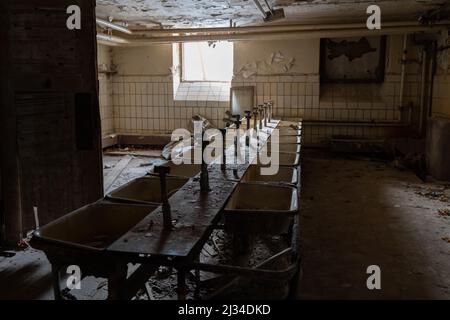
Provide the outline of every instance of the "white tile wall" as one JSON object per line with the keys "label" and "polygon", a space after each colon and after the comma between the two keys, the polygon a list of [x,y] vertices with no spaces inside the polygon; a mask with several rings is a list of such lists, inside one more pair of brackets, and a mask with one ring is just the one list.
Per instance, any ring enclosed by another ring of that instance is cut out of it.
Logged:
{"label": "white tile wall", "polygon": [[[209,119],[215,126],[222,127],[224,114],[229,107],[229,90],[222,85],[207,83],[180,83],[179,74],[163,76],[149,75],[145,76],[123,75],[115,75],[109,78],[105,75],[100,75],[100,102],[102,121],[102,133],[137,134],[169,133],[178,128],[188,128],[193,115],[200,114]],[[249,78],[234,77],[231,86],[255,86],[255,100],[258,105],[271,99],[275,102],[274,115],[279,118],[292,119],[346,121],[381,121],[394,122],[406,117],[399,109],[400,81],[400,74],[387,74],[383,84],[320,84],[319,74],[289,75],[262,75]],[[308,143],[321,143],[333,135],[344,135],[368,137],[384,137],[391,134],[389,127],[347,126],[338,125],[316,126],[305,127],[303,142]],[[449,96],[449,74],[437,75],[435,90],[435,113],[450,115],[448,110]],[[418,110],[419,102],[420,75],[415,71],[409,71],[405,85],[404,105],[412,105],[414,110]]]}
{"label": "white tile wall", "polygon": [[[393,122],[401,120],[401,112],[399,107],[400,75],[396,74],[387,74],[385,80],[382,84],[320,84],[320,77],[316,74],[295,76],[256,76],[246,79],[236,77],[232,82],[232,86],[255,86],[255,100],[258,105],[269,100],[273,100],[275,104],[274,115],[279,118],[286,119],[323,120],[338,121],[366,121]],[[384,127],[351,126],[331,125],[325,126],[310,126],[305,129],[303,142],[308,143],[323,143],[332,135],[346,135],[377,138],[389,135],[391,129]],[[404,105],[412,105],[417,108],[419,104],[419,91],[420,77],[416,75],[407,75],[405,84]]]}
{"label": "white tile wall", "polygon": [[101,119],[102,129],[102,134],[103,136],[114,133],[114,124],[113,103],[112,86],[112,82],[111,78],[106,75],[99,73],[99,102]]}
{"label": "white tile wall", "polygon": [[230,83],[204,82],[183,82],[178,84],[175,96],[175,100],[182,101],[229,101],[230,95]]}
{"label": "white tile wall", "polygon": [[319,104],[320,89],[319,76],[315,74],[310,75],[294,76],[256,76],[246,79],[236,76],[232,83],[233,86],[255,86],[255,100],[258,105],[270,100],[274,101],[274,116],[281,118],[288,117],[308,118],[304,115],[312,114],[312,110],[318,108]]}
{"label": "white tile wall", "polygon": [[[174,85],[172,76],[118,76],[113,77],[114,126],[117,133],[124,134],[172,133],[173,130],[180,128],[189,128],[189,123],[193,115],[198,114],[204,115],[207,118],[216,126],[221,126],[224,113],[228,108],[229,104],[228,99],[222,99],[221,101],[203,98],[203,89],[190,87],[187,90],[190,99],[182,99],[174,98]],[[207,98],[209,94],[204,94]]]}

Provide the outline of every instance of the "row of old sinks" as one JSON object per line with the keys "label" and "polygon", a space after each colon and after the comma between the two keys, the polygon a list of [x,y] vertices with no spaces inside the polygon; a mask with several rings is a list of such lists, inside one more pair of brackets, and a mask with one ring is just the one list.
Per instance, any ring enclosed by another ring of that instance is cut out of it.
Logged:
{"label": "row of old sinks", "polygon": [[[279,142],[273,145],[271,135],[258,146],[258,154],[246,171],[240,182],[234,191],[225,207],[224,212],[225,225],[228,230],[235,234],[247,236],[257,234],[276,235],[288,232],[294,216],[298,213],[298,190],[300,175],[299,169],[301,145],[301,130],[296,130],[288,127],[279,128]],[[275,163],[279,165],[278,172],[274,175],[264,175],[260,169],[271,166]],[[270,158],[271,163],[266,163],[267,159],[263,156]]]}
{"label": "row of old sinks", "polygon": [[[104,250],[157,208],[161,205],[160,178],[150,175],[136,179],[108,194],[104,199],[81,208],[58,219],[42,227],[34,233],[32,244],[46,243],[61,245],[65,247],[75,247],[93,251]],[[251,164],[231,196],[224,209],[225,223],[232,232],[241,233],[254,233],[277,234],[284,232],[298,209],[297,199],[299,180],[299,152],[279,152],[278,156],[280,164],[280,168],[277,174],[268,176],[261,174],[261,164],[258,158]],[[170,176],[166,177],[169,196],[175,193],[193,177],[200,173],[201,166],[194,164],[183,164],[179,165],[169,162],[171,169]],[[300,140],[301,132],[284,126],[281,130],[283,140],[286,145],[294,145],[300,147]],[[271,144],[270,139],[266,142]]]}

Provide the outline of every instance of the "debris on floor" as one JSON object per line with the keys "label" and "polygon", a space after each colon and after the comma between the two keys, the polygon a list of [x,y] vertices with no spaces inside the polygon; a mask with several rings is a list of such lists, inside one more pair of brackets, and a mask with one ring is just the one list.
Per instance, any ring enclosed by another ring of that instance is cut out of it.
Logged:
{"label": "debris on floor", "polygon": [[[450,226],[448,218],[441,218],[438,214],[439,209],[450,208],[448,203],[441,202],[443,196],[450,196],[450,190],[447,185],[433,181],[422,182],[412,171],[400,171],[388,166],[380,169],[375,162],[351,159],[330,155],[323,151],[304,149],[303,156],[303,190],[300,214],[303,266],[299,295],[299,299],[399,299],[450,299],[450,273]],[[370,292],[365,288],[366,283],[363,274],[366,270],[362,267],[375,263],[382,266],[384,283],[382,292]],[[352,288],[345,288],[349,283]]]}
{"label": "debris on floor", "polygon": [[442,209],[439,209],[438,212],[440,216],[449,217],[450,215],[450,209],[446,208]]}
{"label": "debris on floor", "polygon": [[417,191],[416,194],[421,195],[430,199],[437,200],[443,199],[444,195],[443,190],[432,189],[428,189],[425,191]]}
{"label": "debris on floor", "polygon": [[156,158],[161,157],[162,146],[144,146],[134,145],[130,145],[125,147],[111,147],[104,150],[104,154],[109,156],[120,155],[130,155],[144,157],[154,157]]}
{"label": "debris on floor", "polygon": [[415,190],[415,194],[419,195],[431,200],[434,200],[446,203],[450,201],[450,188],[446,185],[438,185],[434,183],[428,183],[424,184],[413,184],[415,185],[407,184],[406,187],[411,188]]}
{"label": "debris on floor", "polygon": [[[238,279],[238,277],[218,275],[207,272],[200,271],[198,274],[188,273],[186,281],[188,289],[188,299],[194,299],[196,296],[202,299],[206,299],[214,296],[215,298],[232,297],[235,299],[252,297],[262,299],[266,298],[279,299],[285,295],[289,285],[286,283],[279,284],[277,289],[274,285],[267,286],[267,279],[258,284],[257,281],[249,279]],[[255,241],[255,246],[253,251],[244,259],[247,263],[239,263],[233,255],[232,244],[232,237],[223,230],[216,230],[212,234],[202,251],[200,257],[200,263],[237,265],[250,267],[254,267],[278,252],[286,248],[280,244],[282,243],[278,237],[258,237]],[[176,271],[167,267],[160,267],[158,271],[149,279],[146,286],[146,290],[141,289],[135,297],[136,300],[147,300],[151,299],[160,300],[173,300],[177,299],[177,280]],[[230,283],[232,281],[234,285],[224,290],[218,290]],[[217,290],[221,291],[219,296],[213,295]],[[280,265],[284,262],[280,260]]]}
{"label": "debris on floor", "polygon": [[127,154],[122,155],[118,154],[111,155],[105,153],[103,157],[104,167],[104,189],[106,194],[136,178],[144,176],[151,170],[154,165],[157,165],[165,161],[161,158],[145,156],[138,156]]}
{"label": "debris on floor", "polygon": [[27,239],[23,239],[18,243],[18,247],[20,250],[24,250],[28,248],[29,248],[29,244]]}

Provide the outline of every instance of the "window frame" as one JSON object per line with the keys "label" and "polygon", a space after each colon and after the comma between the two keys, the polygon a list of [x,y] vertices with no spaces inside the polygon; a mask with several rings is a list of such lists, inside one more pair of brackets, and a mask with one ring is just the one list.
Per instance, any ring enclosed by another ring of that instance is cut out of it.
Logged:
{"label": "window frame", "polygon": [[[180,82],[189,83],[231,83],[231,78],[229,81],[223,80],[186,80],[185,78],[184,63],[185,65],[184,46],[185,42],[181,42],[183,43],[180,43],[179,55],[180,67]],[[206,41],[199,41],[202,42],[208,42]]]}

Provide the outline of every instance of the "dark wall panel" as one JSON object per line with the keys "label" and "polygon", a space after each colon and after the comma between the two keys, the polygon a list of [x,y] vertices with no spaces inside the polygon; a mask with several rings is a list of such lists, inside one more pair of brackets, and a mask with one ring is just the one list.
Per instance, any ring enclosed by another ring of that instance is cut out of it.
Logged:
{"label": "dark wall panel", "polygon": [[[1,57],[7,60],[1,65],[3,70],[0,91],[2,95],[2,115],[3,132],[8,141],[1,147],[4,205],[3,217],[6,240],[14,243],[36,226],[32,207],[37,207],[41,226],[87,203],[97,200],[103,194],[100,134],[100,121],[97,90],[95,23],[94,0],[36,0],[32,1],[12,0],[1,3],[3,14],[8,21],[3,35],[6,39],[6,53]],[[82,30],[69,30],[66,26],[66,7],[75,4],[81,7]]]}

